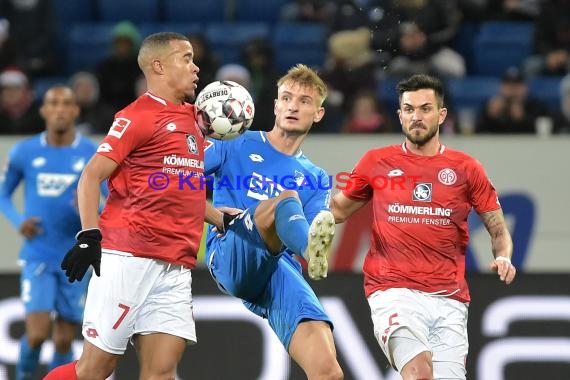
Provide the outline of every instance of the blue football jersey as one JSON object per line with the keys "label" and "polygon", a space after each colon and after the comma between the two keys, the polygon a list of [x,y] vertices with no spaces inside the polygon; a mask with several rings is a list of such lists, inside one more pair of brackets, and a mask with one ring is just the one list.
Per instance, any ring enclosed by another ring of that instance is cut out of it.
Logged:
{"label": "blue football jersey", "polygon": [[[20,255],[21,260],[41,260],[45,262],[59,263],[65,254],[75,243],[75,234],[82,229],[76,204],[76,191],[78,181],[84,167],[96,151],[96,145],[78,133],[72,145],[63,147],[51,146],[47,144],[45,132],[14,145],[10,152],[3,177],[0,181],[0,209],[17,229],[27,217],[36,216],[40,218],[41,234],[30,240],[25,238]],[[24,213],[17,210],[12,200],[12,195],[22,180],[24,184]]]}
{"label": "blue football jersey", "polygon": [[296,190],[299,195],[307,220],[310,224],[314,218],[321,210],[328,210],[332,180],[323,169],[315,165],[301,152],[294,155],[287,155],[276,150],[267,139],[265,132],[257,131],[248,131],[239,138],[226,141],[214,140],[208,140],[205,152],[205,168],[206,180],[214,179],[210,181],[213,191],[213,203],[215,207],[227,206],[245,209],[260,201],[275,197],[281,192],[286,189]]}

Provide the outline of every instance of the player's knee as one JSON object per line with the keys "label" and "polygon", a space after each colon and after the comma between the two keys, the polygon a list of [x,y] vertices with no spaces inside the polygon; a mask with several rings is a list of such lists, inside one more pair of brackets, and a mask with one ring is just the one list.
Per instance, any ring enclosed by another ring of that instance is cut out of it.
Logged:
{"label": "player's knee", "polygon": [[58,320],[54,325],[52,336],[52,339],[56,349],[59,352],[67,352],[71,349],[71,345],[76,333],[76,325],[65,322]]}
{"label": "player's knee", "polygon": [[401,374],[404,380],[434,380],[432,373],[431,368],[424,365],[412,365],[407,372],[402,371]]}
{"label": "player's knee", "polygon": [[56,351],[61,352],[65,352],[70,351],[73,338],[73,336],[69,336],[64,334],[55,334],[52,338]]}
{"label": "player's knee", "polygon": [[284,190],[278,195],[278,198],[283,199],[292,197],[298,199],[299,199],[299,195],[298,195],[297,191],[288,189]]}
{"label": "player's knee", "polygon": [[427,352],[422,352],[406,364],[402,369],[401,374],[404,380],[433,380],[433,365],[431,361],[431,355]]}
{"label": "player's knee", "polygon": [[310,369],[305,369],[305,373],[308,380],[344,380],[344,374],[339,364],[335,362],[335,365],[331,365],[327,367],[323,367]]}
{"label": "player's knee", "polygon": [[335,363],[336,364],[328,368],[326,372],[321,376],[318,378],[325,380],[343,380],[344,378],[344,374],[339,364]]}
{"label": "player's knee", "polygon": [[49,331],[45,332],[41,331],[35,331],[33,332],[27,332],[26,335],[27,340],[29,347],[36,348],[42,345],[48,337]]}
{"label": "player's knee", "polygon": [[421,363],[420,364],[416,363],[408,367],[406,371],[401,371],[402,378],[405,380],[434,380],[432,373],[431,367]]}
{"label": "player's knee", "polygon": [[319,379],[320,380],[340,380],[344,379],[344,374],[339,364],[334,355],[327,355],[325,356],[321,356],[318,362],[313,361],[312,364],[305,363],[304,369],[309,380]]}

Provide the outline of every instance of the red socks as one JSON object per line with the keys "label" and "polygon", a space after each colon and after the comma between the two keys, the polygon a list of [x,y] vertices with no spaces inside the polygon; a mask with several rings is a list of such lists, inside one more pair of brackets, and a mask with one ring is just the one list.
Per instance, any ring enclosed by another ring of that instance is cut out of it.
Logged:
{"label": "red socks", "polygon": [[48,373],[42,380],[77,380],[77,377],[75,369],[77,360],[73,361],[73,362],[57,367]]}

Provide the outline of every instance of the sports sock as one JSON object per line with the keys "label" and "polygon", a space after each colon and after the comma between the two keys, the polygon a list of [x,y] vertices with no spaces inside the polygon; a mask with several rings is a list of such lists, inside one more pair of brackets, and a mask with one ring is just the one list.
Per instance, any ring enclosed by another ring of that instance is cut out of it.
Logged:
{"label": "sports sock", "polygon": [[50,371],[42,380],[77,380],[77,376],[75,368],[76,366],[77,360],[58,367]]}
{"label": "sports sock", "polygon": [[307,240],[309,229],[309,225],[306,219],[300,202],[295,197],[289,197],[282,200],[276,205],[275,214],[275,222],[277,234],[286,247],[293,251],[296,254],[303,256],[307,246]]}
{"label": "sports sock", "polygon": [[74,358],[72,349],[65,353],[60,353],[56,351],[54,352],[52,360],[49,366],[50,371],[57,367],[68,363],[73,361]]}
{"label": "sports sock", "polygon": [[19,359],[16,368],[16,380],[22,380],[31,379],[38,366],[39,362],[39,358],[41,350],[41,346],[35,348],[31,348],[28,344],[26,336],[25,335],[20,338],[20,348]]}

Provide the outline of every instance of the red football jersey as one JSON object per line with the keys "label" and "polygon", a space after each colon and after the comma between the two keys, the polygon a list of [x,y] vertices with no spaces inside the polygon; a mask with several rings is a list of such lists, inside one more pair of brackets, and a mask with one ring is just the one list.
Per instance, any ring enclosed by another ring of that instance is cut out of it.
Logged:
{"label": "red football jersey", "polygon": [[146,93],[115,115],[115,120],[107,135],[98,147],[97,153],[114,160],[119,166],[109,178],[109,195],[99,222],[103,237],[102,247],[104,252],[153,258],[194,268],[203,230],[206,197],[205,189],[201,184],[204,166],[204,136],[195,121],[194,107],[190,104],[177,105]]}
{"label": "red football jersey", "polygon": [[500,209],[496,191],[478,161],[464,153],[441,146],[436,156],[419,156],[408,151],[405,144],[370,150],[361,158],[352,172],[349,181],[343,185],[343,194],[351,199],[360,201],[372,199],[374,220],[369,251],[364,261],[365,291],[367,297],[377,290],[385,290],[389,288],[409,288],[449,296],[463,302],[470,300],[468,287],[464,277],[465,267],[465,254],[469,239],[467,218],[472,206],[479,214]]}

